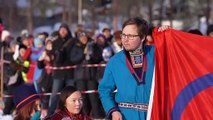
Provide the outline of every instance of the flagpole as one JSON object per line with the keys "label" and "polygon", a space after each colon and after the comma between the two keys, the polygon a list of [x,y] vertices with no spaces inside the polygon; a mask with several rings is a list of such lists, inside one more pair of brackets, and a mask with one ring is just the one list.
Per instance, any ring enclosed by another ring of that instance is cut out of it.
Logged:
{"label": "flagpole", "polygon": [[154,92],[155,88],[154,90],[155,86],[155,66],[154,68],[152,80],[151,90],[150,94],[149,103],[148,107],[147,116],[146,120],[150,120],[151,119],[152,111],[154,96]]}
{"label": "flagpole", "polygon": [[4,46],[2,46],[1,51],[1,80],[0,85],[1,83],[0,88],[1,86],[0,91],[1,89],[0,94],[0,99],[3,100],[3,83],[4,79],[3,81],[4,75],[3,71],[4,69],[3,68],[4,64],[3,60],[5,59],[3,59],[4,55]]}

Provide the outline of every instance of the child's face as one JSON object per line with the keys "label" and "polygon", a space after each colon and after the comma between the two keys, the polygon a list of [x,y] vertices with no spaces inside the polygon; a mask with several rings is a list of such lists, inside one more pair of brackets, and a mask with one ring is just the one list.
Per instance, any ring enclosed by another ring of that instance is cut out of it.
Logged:
{"label": "child's face", "polygon": [[30,41],[28,39],[24,39],[22,42],[22,44],[28,47],[30,46]]}
{"label": "child's face", "polygon": [[105,32],[103,33],[106,38],[110,37],[111,34],[109,30],[105,30],[107,31],[103,31]]}
{"label": "child's face", "polygon": [[46,47],[47,50],[52,50],[52,42],[47,42]]}
{"label": "child's face", "polygon": [[19,51],[19,53],[20,57],[24,57],[25,53],[26,53],[26,49],[25,48],[21,48]]}
{"label": "child's face", "polygon": [[35,46],[38,48],[44,47],[43,46],[43,44],[41,43],[39,43]]}

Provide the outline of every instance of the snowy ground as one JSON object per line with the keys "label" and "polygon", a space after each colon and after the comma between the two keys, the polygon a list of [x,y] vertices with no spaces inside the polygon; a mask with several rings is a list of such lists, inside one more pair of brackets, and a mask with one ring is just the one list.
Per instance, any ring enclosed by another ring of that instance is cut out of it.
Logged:
{"label": "snowy ground", "polygon": [[12,115],[2,115],[3,113],[1,109],[0,110],[0,120],[13,120],[13,119]]}

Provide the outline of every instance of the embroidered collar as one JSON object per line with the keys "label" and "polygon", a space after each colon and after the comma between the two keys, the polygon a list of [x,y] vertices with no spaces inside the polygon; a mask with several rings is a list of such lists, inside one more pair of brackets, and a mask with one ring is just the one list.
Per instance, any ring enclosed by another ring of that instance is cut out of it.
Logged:
{"label": "embroidered collar", "polygon": [[[126,61],[126,64],[130,72],[133,76],[139,85],[140,84],[145,84],[145,78],[147,67],[147,59],[143,53],[143,59],[142,60],[143,64],[139,67],[137,68],[133,68],[132,64],[130,59],[131,59],[130,53],[126,51],[124,51],[126,58],[125,56]],[[143,69],[140,71],[142,72],[138,74],[140,74],[139,76],[136,72],[136,69],[141,69],[139,68]]]}
{"label": "embroidered collar", "polygon": [[129,52],[130,58],[133,68],[141,68],[143,63],[143,51],[141,47],[133,51]]}

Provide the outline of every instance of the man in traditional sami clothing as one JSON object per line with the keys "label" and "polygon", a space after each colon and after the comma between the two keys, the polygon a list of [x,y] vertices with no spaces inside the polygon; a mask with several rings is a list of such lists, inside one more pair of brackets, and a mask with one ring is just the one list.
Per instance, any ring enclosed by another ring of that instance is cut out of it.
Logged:
{"label": "man in traditional sami clothing", "polygon": [[[146,21],[140,18],[132,18],[123,23],[121,38],[124,49],[112,57],[108,63],[105,69],[104,75],[99,85],[99,92],[102,103],[105,110],[108,116],[112,117],[113,120],[145,120],[147,115],[147,111],[148,107],[152,81],[154,66],[154,45],[145,45],[145,40],[148,30],[148,25]],[[117,92],[113,96],[113,92],[117,89]],[[168,29],[165,26],[162,30]]]}

